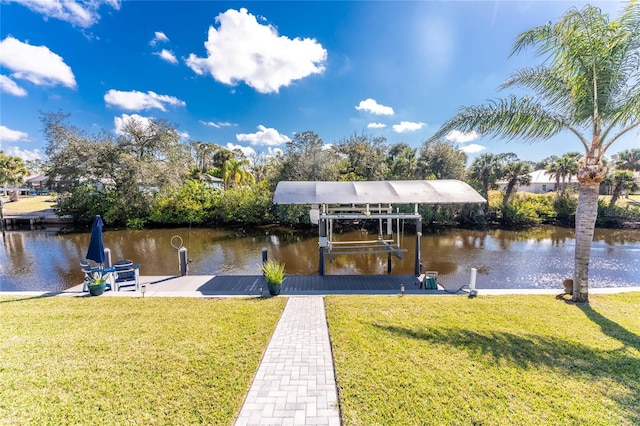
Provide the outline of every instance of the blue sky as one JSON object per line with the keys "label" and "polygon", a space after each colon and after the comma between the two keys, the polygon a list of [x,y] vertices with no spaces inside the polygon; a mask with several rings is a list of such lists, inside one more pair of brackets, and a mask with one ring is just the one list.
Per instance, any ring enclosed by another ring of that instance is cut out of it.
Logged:
{"label": "blue sky", "polygon": [[[184,139],[211,142],[230,148],[241,148],[248,155],[282,149],[295,132],[314,131],[327,143],[335,143],[356,133],[385,137],[389,143],[405,142],[417,148],[462,106],[480,104],[513,91],[498,91],[498,86],[516,69],[541,63],[529,51],[509,58],[512,43],[520,32],[556,19],[572,6],[582,7],[587,2],[543,1],[300,2],[142,1],[96,0],[85,4],[71,0],[0,0],[0,151],[27,159],[43,158],[45,145],[39,111],[70,113],[70,123],[95,134],[104,128],[117,133],[123,121],[131,117],[162,118],[177,125]],[[548,141],[532,144],[506,141],[470,134],[452,134],[448,137],[468,153],[470,160],[482,153],[515,152],[521,159],[537,161],[550,155],[583,150],[575,136],[567,133]],[[640,135],[636,132],[617,142],[607,154],[640,147]],[[625,3],[613,1],[590,2],[615,17]]]}

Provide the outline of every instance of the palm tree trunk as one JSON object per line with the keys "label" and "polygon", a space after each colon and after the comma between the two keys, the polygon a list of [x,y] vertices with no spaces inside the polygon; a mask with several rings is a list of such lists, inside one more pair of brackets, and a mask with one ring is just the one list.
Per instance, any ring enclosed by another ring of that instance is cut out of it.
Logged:
{"label": "palm tree trunk", "polygon": [[597,208],[599,192],[599,182],[591,181],[587,181],[580,184],[578,204],[576,215],[576,224],[575,237],[576,241],[575,250],[575,263],[574,276],[573,301],[583,303],[588,302],[588,274],[591,246],[593,239],[595,224],[597,216]]}
{"label": "palm tree trunk", "polygon": [[617,183],[614,188],[613,192],[612,197],[609,204],[609,208],[613,208],[615,205],[622,191],[623,187],[622,183]]}

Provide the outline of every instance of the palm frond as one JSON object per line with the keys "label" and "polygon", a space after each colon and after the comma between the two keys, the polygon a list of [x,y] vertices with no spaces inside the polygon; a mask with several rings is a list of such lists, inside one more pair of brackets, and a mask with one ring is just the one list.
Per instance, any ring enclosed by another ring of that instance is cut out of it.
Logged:
{"label": "palm frond", "polygon": [[542,105],[526,97],[519,99],[512,96],[508,98],[491,101],[486,105],[465,107],[455,116],[445,123],[437,133],[432,136],[430,140],[440,139],[453,130],[458,130],[464,132],[475,131],[483,135],[490,135],[494,137],[500,137],[512,140],[518,138],[528,139],[534,141],[546,139],[566,129],[573,131],[585,142],[578,132],[569,123],[563,116],[547,109]]}
{"label": "palm frond", "polygon": [[525,68],[515,71],[508,80],[500,86],[500,90],[513,86],[525,87],[534,91],[540,98],[544,100],[547,106],[562,111],[563,115],[569,115],[573,103],[571,96],[571,81],[559,70],[550,68],[543,66],[535,68]]}

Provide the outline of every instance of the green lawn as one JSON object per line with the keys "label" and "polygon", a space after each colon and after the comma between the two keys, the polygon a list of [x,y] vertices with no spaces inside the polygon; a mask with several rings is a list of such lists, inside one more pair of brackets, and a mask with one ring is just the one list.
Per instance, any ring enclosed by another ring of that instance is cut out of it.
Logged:
{"label": "green lawn", "polygon": [[[337,375],[341,413],[344,425],[629,425],[640,424],[640,292],[608,296],[590,295],[590,306],[577,306],[546,296],[427,297],[423,296],[333,296],[325,298]],[[216,299],[77,297],[0,298],[0,424],[150,424],[233,424],[267,344],[287,299]]]}
{"label": "green lawn", "polygon": [[462,297],[327,297],[326,304],[338,383],[342,418],[346,425],[639,425],[640,419],[640,293],[607,296],[590,295],[590,306],[575,306],[549,296]]}
{"label": "green lawn", "polygon": [[26,299],[0,299],[0,424],[65,425],[72,424],[135,425],[232,424],[239,411],[268,342],[286,302],[284,298],[258,299],[187,299],[178,298],[47,297]]}

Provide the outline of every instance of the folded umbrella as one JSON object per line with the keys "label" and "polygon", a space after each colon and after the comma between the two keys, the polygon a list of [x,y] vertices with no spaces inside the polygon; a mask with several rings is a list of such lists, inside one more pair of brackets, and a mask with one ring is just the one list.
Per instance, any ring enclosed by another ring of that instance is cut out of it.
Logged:
{"label": "folded umbrella", "polygon": [[104,262],[105,258],[103,238],[102,233],[103,225],[104,225],[100,215],[96,215],[93,222],[89,246],[86,258],[94,261],[101,264]]}

